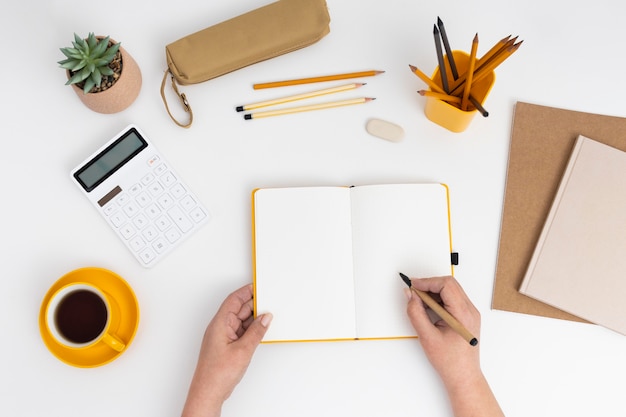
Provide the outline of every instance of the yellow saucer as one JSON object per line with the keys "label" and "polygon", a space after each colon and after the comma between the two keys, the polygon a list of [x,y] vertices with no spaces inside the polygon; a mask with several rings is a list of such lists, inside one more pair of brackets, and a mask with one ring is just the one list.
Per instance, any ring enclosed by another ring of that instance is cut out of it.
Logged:
{"label": "yellow saucer", "polygon": [[[95,267],[86,267],[69,272],[54,283],[44,298],[39,312],[39,326],[41,336],[45,344],[52,354],[66,364],[82,368],[97,367],[111,362],[124,352],[130,345],[136,333],[139,322],[139,309],[137,300],[132,289],[124,279],[111,271]],[[48,332],[45,322],[45,314],[46,306],[52,296],[59,288],[74,282],[83,282],[95,285],[108,295],[113,303],[116,303],[121,316],[111,323],[110,330],[118,336],[126,345],[125,349],[120,352],[114,350],[102,342],[88,348],[82,349],[68,348],[58,343]]]}

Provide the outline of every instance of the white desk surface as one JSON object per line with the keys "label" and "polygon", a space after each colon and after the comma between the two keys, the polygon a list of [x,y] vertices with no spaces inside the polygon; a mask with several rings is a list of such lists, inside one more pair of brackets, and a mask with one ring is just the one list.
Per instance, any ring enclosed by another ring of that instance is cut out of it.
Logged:
{"label": "white desk surface", "polygon": [[[490,310],[513,109],[518,101],[623,117],[624,69],[622,8],[612,0],[584,2],[530,0],[522,6],[487,0],[435,2],[400,0],[327,1],[332,19],[330,35],[311,47],[231,73],[203,84],[183,87],[197,118],[189,131],[171,123],[160,100],[159,88],[165,65],[164,45],[186,35],[270,2],[262,0],[229,2],[109,1],[106,6],[58,0],[49,2],[14,2],[1,8],[0,27],[3,42],[0,174],[2,179],[2,213],[0,317],[0,416],[176,416],[182,408],[204,328],[227,293],[251,281],[250,190],[262,186],[333,185],[420,181],[442,181],[450,186],[454,248],[461,256],[455,274],[482,313],[481,355],[483,368],[507,416],[625,416],[623,393],[626,371],[626,338],[597,326]],[[246,376],[224,408],[223,416],[451,416],[445,393],[416,340],[268,345],[260,346]],[[131,121],[142,128],[212,212],[212,221],[151,270],[142,269],[71,181],[68,171]],[[141,308],[141,322],[134,342],[119,359],[98,369],[68,367],[50,354],[39,336],[37,318],[41,300],[51,284],[66,272],[85,265],[109,268],[126,278],[136,292]],[[444,20],[453,48],[469,50],[476,31],[480,38],[479,54],[508,34],[519,35],[525,44],[497,70],[497,81],[485,105],[491,116],[475,118],[466,133],[453,134],[425,119],[423,98],[415,93],[425,85],[407,69],[410,63],[430,73],[436,66],[432,29],[438,15]],[[65,83],[65,75],[55,62],[63,58],[58,48],[69,45],[74,31],[85,36],[90,30],[120,40],[142,68],[143,88],[135,104],[116,115],[99,115],[84,107]],[[378,98],[365,105],[249,121],[233,110],[238,105],[312,89],[308,86],[253,92],[252,83],[370,69],[386,70],[384,75],[366,79],[367,85],[357,92]],[[367,135],[364,124],[373,116],[401,124],[407,133],[402,143],[391,143]]]}

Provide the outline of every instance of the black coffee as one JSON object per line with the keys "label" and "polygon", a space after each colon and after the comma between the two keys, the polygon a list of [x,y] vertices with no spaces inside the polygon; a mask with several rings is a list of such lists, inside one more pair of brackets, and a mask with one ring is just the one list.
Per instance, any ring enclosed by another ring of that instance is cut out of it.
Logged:
{"label": "black coffee", "polygon": [[74,343],[86,343],[91,341],[98,337],[103,331],[107,321],[107,310],[104,302],[98,294],[87,290],[78,290],[67,294],[57,307],[55,318],[56,325],[59,331],[65,338]]}

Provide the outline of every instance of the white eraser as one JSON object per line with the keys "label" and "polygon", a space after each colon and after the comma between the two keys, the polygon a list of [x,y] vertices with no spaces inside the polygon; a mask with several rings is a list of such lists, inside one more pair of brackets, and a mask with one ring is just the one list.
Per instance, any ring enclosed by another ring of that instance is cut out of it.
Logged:
{"label": "white eraser", "polygon": [[404,131],[402,127],[393,123],[383,120],[374,118],[368,121],[366,127],[367,132],[374,136],[393,142],[398,142],[402,140],[404,136]]}

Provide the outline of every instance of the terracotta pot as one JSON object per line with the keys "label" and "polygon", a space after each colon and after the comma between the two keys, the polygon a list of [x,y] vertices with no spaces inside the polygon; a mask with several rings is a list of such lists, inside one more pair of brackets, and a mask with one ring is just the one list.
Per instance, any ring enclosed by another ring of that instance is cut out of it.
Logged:
{"label": "terracotta pot", "polygon": [[[71,86],[83,103],[92,110],[101,113],[108,114],[120,112],[130,106],[137,97],[140,91],[142,83],[142,78],[140,69],[136,62],[132,57],[124,48],[120,46],[122,58],[122,72],[120,76],[113,86],[101,92],[84,94],[82,89],[73,84]],[[112,39],[110,40],[115,43]]]}

